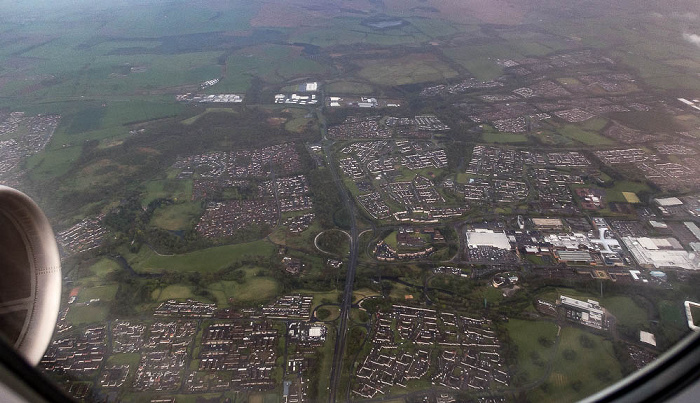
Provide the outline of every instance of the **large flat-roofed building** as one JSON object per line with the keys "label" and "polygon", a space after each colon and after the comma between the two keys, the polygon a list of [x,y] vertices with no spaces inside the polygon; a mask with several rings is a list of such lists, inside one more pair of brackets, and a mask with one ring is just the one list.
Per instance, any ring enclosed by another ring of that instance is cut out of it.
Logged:
{"label": "large flat-roofed building", "polygon": [[597,301],[589,299],[587,301],[583,301],[561,295],[560,297],[559,304],[567,310],[567,317],[581,322],[582,324],[599,329],[603,328],[605,314],[603,309]]}
{"label": "large flat-roofed building", "polygon": [[668,198],[660,198],[654,199],[655,203],[660,206],[663,207],[670,207],[683,205],[683,203],[679,198],[675,197],[670,197]]}
{"label": "large flat-roofed building", "polygon": [[501,232],[496,232],[486,229],[474,229],[476,230],[466,232],[466,235],[468,247],[473,248],[481,246],[488,246],[500,249],[511,249],[510,241],[505,233]]}
{"label": "large flat-roofed building", "polygon": [[564,228],[563,223],[561,219],[557,218],[532,218],[533,225],[538,229],[547,230],[559,230]]}
{"label": "large flat-roofed building", "polygon": [[594,262],[590,252],[586,251],[576,251],[556,250],[555,254],[558,260],[562,262],[573,263],[579,263],[590,264]]}
{"label": "large flat-roofed building", "polygon": [[693,222],[684,222],[684,224],[689,231],[694,235],[697,240],[700,240],[700,228]]}
{"label": "large flat-roofed building", "polygon": [[680,268],[690,270],[700,270],[700,260],[697,254],[686,252],[675,238],[659,238],[637,237],[623,237],[622,241],[639,265],[650,268]]}

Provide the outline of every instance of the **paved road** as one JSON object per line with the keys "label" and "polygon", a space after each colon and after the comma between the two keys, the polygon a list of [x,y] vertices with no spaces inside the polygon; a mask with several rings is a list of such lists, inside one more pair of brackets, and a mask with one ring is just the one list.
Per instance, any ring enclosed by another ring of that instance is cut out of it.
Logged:
{"label": "paved road", "polygon": [[355,211],[349,195],[342,182],[335,168],[336,164],[332,161],[333,157],[331,147],[331,143],[326,141],[324,147],[324,152],[328,162],[328,166],[342,199],[343,204],[350,217],[350,252],[344,289],[342,302],[340,308],[339,326],[335,344],[330,381],[329,402],[335,402],[342,370],[342,364],[347,332],[347,327],[352,301],[352,294],[357,263],[358,249],[358,232]]}
{"label": "paved road", "polygon": [[349,195],[335,168],[339,165],[334,163],[332,149],[333,142],[327,138],[327,129],[323,115],[323,107],[325,100],[325,94],[322,89],[320,100],[322,106],[317,111],[321,125],[323,140],[323,148],[328,168],[342,200],[343,205],[348,212],[350,220],[350,251],[342,302],[340,306],[340,313],[338,330],[335,342],[334,353],[330,377],[329,396],[329,402],[334,403],[337,397],[342,370],[342,363],[344,355],[349,316],[352,302],[352,294],[357,263],[358,249],[358,233],[355,210]]}

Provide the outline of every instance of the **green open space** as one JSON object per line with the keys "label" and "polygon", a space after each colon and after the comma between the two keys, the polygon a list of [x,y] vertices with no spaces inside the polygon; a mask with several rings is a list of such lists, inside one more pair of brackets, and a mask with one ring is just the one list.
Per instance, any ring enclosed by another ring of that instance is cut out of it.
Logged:
{"label": "green open space", "polygon": [[159,255],[147,248],[141,248],[139,254],[130,256],[130,263],[136,271],[153,273],[166,272],[188,272],[192,271],[207,272],[214,272],[222,269],[234,262],[239,261],[247,257],[253,258],[259,256],[268,258],[275,250],[274,245],[264,240],[254,242],[222,246],[205,249],[185,254],[168,256]]}
{"label": "green open space", "polygon": [[[627,181],[621,180],[623,181],[615,181],[612,187],[606,189],[606,199],[608,202],[633,203],[639,203],[638,195],[642,192],[647,193],[651,191],[651,190],[647,184],[641,182]],[[630,201],[624,193],[629,193],[634,196]]]}
{"label": "green open space", "polygon": [[154,301],[160,302],[169,300],[174,299],[181,299],[181,300],[193,298],[195,297],[190,287],[186,285],[174,284],[161,288],[157,289],[152,292],[151,297]]}
{"label": "green open space", "polygon": [[645,327],[648,323],[648,316],[646,310],[635,303],[633,299],[627,296],[614,296],[612,297],[606,297],[600,300],[601,306],[610,311],[617,318],[617,323],[637,329]]}
{"label": "green open space", "polygon": [[370,85],[365,83],[353,81],[336,81],[325,86],[326,93],[330,95],[356,94],[357,95],[370,95],[373,91],[373,87]]}
{"label": "green open space", "polygon": [[226,107],[208,107],[202,112],[196,115],[181,121],[182,124],[186,125],[190,125],[194,123],[202,117],[207,114],[212,113],[226,113],[237,114],[237,111],[235,109]]}
{"label": "green open space", "polygon": [[271,277],[259,274],[263,269],[256,267],[249,267],[242,269],[246,274],[241,282],[224,280],[207,285],[207,288],[215,297],[219,306],[228,306],[230,301],[234,303],[245,303],[266,301],[276,296],[280,288],[278,282]]}
{"label": "green open space", "polygon": [[483,142],[494,143],[523,143],[528,141],[527,135],[521,134],[513,134],[494,132],[486,132],[481,135]]}
{"label": "green open space", "polygon": [[568,124],[558,129],[559,134],[584,144],[592,146],[612,145],[616,143],[608,138],[591,131],[581,129],[579,126]]}
{"label": "green open space", "polygon": [[164,180],[156,180],[148,181],[143,184],[144,193],[143,194],[143,204],[147,205],[154,200],[159,198],[170,199],[177,201],[183,201],[190,200],[192,193],[192,180],[162,179]]}
{"label": "green open space", "polygon": [[138,366],[140,359],[140,353],[120,353],[116,354],[111,354],[107,360],[107,365],[122,365],[126,364],[131,366],[131,368],[135,368]]}
{"label": "green open space", "polygon": [[104,279],[109,275],[114,272],[122,269],[119,264],[112,260],[107,258],[102,258],[88,268],[97,278]]}
{"label": "green open space", "polygon": [[431,54],[425,53],[389,59],[383,59],[365,60],[357,63],[363,68],[356,74],[367,80],[380,85],[398,85],[411,84],[436,81],[443,81],[457,76],[457,72]]}
{"label": "green open space", "polygon": [[[670,325],[683,329],[687,328],[687,319],[685,313],[685,309],[683,305],[680,301],[674,301],[662,300],[658,302],[658,308],[661,322]],[[700,314],[700,311],[696,313]]]}
{"label": "green open space", "polygon": [[287,227],[279,227],[269,235],[269,239],[276,244],[289,246],[303,250],[312,251],[316,249],[313,242],[315,237],[320,233],[322,229],[317,220],[314,220],[310,226],[305,230],[299,233],[292,233]]}
{"label": "green open space", "polygon": [[80,156],[82,152],[82,145],[72,145],[63,148],[47,150],[29,157],[27,161],[27,166],[31,179],[40,181],[47,180],[51,178],[59,177],[67,173],[71,168],[73,164]]}
{"label": "green open space", "polygon": [[100,286],[92,287],[82,287],[76,299],[78,303],[87,303],[94,299],[98,299],[101,301],[112,301],[116,295],[119,285],[117,284],[113,284],[109,285]]}
{"label": "green open space", "polygon": [[78,325],[87,323],[104,322],[107,317],[109,309],[107,306],[100,304],[90,304],[92,305],[75,306],[71,306],[66,317],[67,321],[75,325]]}
{"label": "green open space", "polygon": [[174,231],[192,228],[202,212],[202,207],[200,202],[186,202],[163,206],[156,209],[151,220],[151,224],[166,230]]}
{"label": "green open space", "polygon": [[[553,322],[523,320],[517,319],[509,319],[506,325],[509,337],[517,347],[517,356],[518,376],[522,382],[536,381],[546,374],[546,366],[553,359],[554,343],[558,330],[557,326]],[[540,339],[548,341],[541,344]]]}
{"label": "green open space", "polygon": [[546,401],[572,402],[593,394],[621,378],[621,366],[616,358],[610,341],[581,329],[570,327],[562,328],[560,343],[551,373],[544,387],[539,388],[530,393],[528,397],[534,401]]}

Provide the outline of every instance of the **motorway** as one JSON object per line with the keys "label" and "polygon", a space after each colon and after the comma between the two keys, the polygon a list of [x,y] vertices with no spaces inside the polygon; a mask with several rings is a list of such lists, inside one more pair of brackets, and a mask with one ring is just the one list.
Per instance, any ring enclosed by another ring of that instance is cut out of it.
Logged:
{"label": "motorway", "polygon": [[[357,264],[358,248],[359,248],[358,241],[359,236],[357,226],[355,210],[349,194],[340,178],[336,169],[337,164],[333,163],[332,142],[325,137],[327,133],[325,123],[322,119],[323,148],[327,163],[334,182],[342,199],[342,202],[349,215],[350,221],[350,251],[344,290],[340,311],[339,323],[336,337],[330,377],[329,396],[329,402],[335,402],[337,397],[340,380],[342,372],[342,365],[347,332],[347,328],[352,302],[352,295]],[[322,95],[321,99],[323,103],[324,98]]]}
{"label": "motorway", "polygon": [[330,381],[329,402],[335,402],[340,379],[342,371],[342,364],[347,332],[347,323],[349,318],[352,301],[352,295],[357,264],[358,248],[358,232],[355,211],[349,195],[338,175],[337,171],[333,168],[337,165],[332,163],[332,152],[330,149],[330,143],[325,143],[324,150],[328,163],[329,169],[343,201],[343,205],[347,210],[350,217],[350,254],[348,264],[343,297],[340,309],[340,314],[332,364]]}

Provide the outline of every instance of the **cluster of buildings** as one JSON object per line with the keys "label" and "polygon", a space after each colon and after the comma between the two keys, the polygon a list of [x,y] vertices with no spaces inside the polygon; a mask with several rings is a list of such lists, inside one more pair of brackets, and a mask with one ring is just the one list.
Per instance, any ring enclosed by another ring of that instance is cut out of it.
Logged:
{"label": "cluster of buildings", "polygon": [[313,296],[293,295],[288,295],[280,297],[272,303],[262,308],[262,313],[266,318],[273,319],[309,319],[313,300]]}
{"label": "cluster of buildings", "polygon": [[244,95],[240,94],[201,94],[187,93],[185,94],[181,94],[176,96],[176,100],[180,102],[197,103],[242,103],[244,99]]}
{"label": "cluster of buildings", "polygon": [[318,104],[317,95],[313,94],[307,95],[302,95],[294,93],[290,95],[282,94],[276,94],[274,97],[274,104],[285,104],[308,105],[314,105]]}
{"label": "cluster of buildings", "polygon": [[[313,296],[291,295],[281,297],[269,305],[261,308],[239,310],[234,314],[226,310],[216,310],[215,304],[208,304],[193,300],[164,302],[154,312],[155,320],[139,322],[116,320],[101,326],[93,326],[69,336],[60,337],[53,341],[41,363],[43,369],[56,373],[87,378],[104,388],[128,387],[136,391],[173,393],[178,392],[208,392],[229,390],[246,391],[272,390],[279,385],[280,337],[285,336],[288,352],[285,356],[284,368],[292,380],[284,387],[288,401],[306,401],[308,397],[308,371],[316,350],[326,342],[327,328],[322,324],[309,322]],[[107,357],[128,357],[122,354],[138,355],[138,364],[129,363],[107,364]],[[87,396],[88,389],[80,393]]]}
{"label": "cluster of buildings", "polygon": [[301,170],[301,162],[294,143],[285,143],[257,149],[213,152],[180,158],[172,167],[180,171],[178,177],[187,178],[196,175],[202,178],[215,178],[226,177],[230,179],[237,178],[260,178],[269,177],[274,169],[276,175],[287,175]]}
{"label": "cluster of buildings", "polygon": [[90,250],[97,248],[101,246],[108,232],[102,223],[103,215],[93,217],[89,217],[82,220],[78,223],[67,229],[58,233],[57,240],[66,253],[73,254]]}
{"label": "cluster of buildings", "polygon": [[[592,166],[588,158],[578,151],[543,153],[498,147],[477,145],[474,150],[466,172],[470,177],[466,183],[457,183],[451,179],[444,182],[443,186],[459,194],[463,194],[466,200],[475,203],[488,202],[507,203],[522,202],[527,199],[530,205],[540,212],[575,213],[579,210],[570,186],[584,184],[583,176],[594,177],[597,172]],[[578,195],[583,208],[597,209],[602,207],[602,191],[592,188]]]}
{"label": "cluster of buildings", "polygon": [[390,245],[384,240],[379,241],[373,248],[373,255],[377,260],[384,261],[391,261],[409,259],[418,259],[423,258],[431,254],[436,249],[431,243],[440,243],[444,242],[444,238],[439,231],[432,228],[425,228],[421,229],[409,227],[399,227],[395,234],[396,238],[396,245]]}
{"label": "cluster of buildings", "polygon": [[356,370],[352,393],[364,398],[372,398],[396,386],[407,387],[411,380],[428,380],[436,384],[457,390],[472,391],[485,390],[497,383],[508,386],[510,379],[502,355],[502,346],[488,320],[449,313],[439,313],[434,310],[393,304],[392,311],[385,313],[378,313],[371,332],[372,347]]}
{"label": "cluster of buildings", "polygon": [[420,94],[423,97],[427,97],[443,95],[465,93],[471,90],[479,90],[502,87],[504,84],[498,81],[480,81],[473,78],[470,78],[456,84],[446,85],[445,84],[427,87],[422,90]]}
{"label": "cluster of buildings", "polygon": [[297,91],[301,94],[294,93],[289,95],[285,94],[276,94],[274,97],[274,104],[285,104],[308,105],[316,105],[319,101],[316,94],[319,88],[318,82],[305,82],[307,83],[302,83],[297,86]]}
{"label": "cluster of buildings", "polygon": [[299,233],[304,231],[309,228],[315,216],[313,213],[307,213],[297,216],[288,218],[282,223],[293,233]]}
{"label": "cluster of buildings", "polygon": [[[304,174],[290,177],[282,177],[266,181],[260,184],[255,194],[244,200],[228,200],[212,201],[208,203],[205,211],[196,227],[197,231],[203,236],[209,238],[217,238],[235,235],[239,230],[253,225],[276,226],[281,213],[312,210],[313,204],[309,192],[308,182]],[[298,219],[298,223],[294,228],[298,231],[303,230],[304,224],[307,228],[314,216],[305,215]],[[223,181],[217,181],[217,187]],[[251,186],[247,182],[244,186]],[[221,187],[215,189],[226,189]]]}
{"label": "cluster of buildings", "polygon": [[340,139],[367,138],[386,138],[391,137],[391,130],[384,125],[380,125],[381,116],[368,116],[364,117],[354,116],[348,116],[342,124],[332,126],[328,128],[328,135],[333,138]]}
{"label": "cluster of buildings", "polygon": [[278,207],[274,200],[269,200],[260,199],[256,200],[229,200],[217,202],[209,202],[204,213],[195,228],[200,235],[206,238],[219,238],[232,236],[242,229],[253,225],[273,227],[277,224],[278,218]]}
{"label": "cluster of buildings", "polygon": [[52,341],[40,363],[41,368],[58,373],[66,373],[72,375],[82,375],[89,376],[95,374],[104,361],[107,350],[105,342],[106,334],[106,330],[105,326],[94,326],[87,328],[78,335],[68,337],[56,338]]}
{"label": "cluster of buildings", "polygon": [[170,300],[163,302],[155,309],[154,314],[156,316],[182,317],[195,318],[209,318],[213,317],[216,310],[216,304],[205,303],[195,300],[187,299],[186,301]]}
{"label": "cluster of buildings", "polygon": [[[300,157],[293,143],[285,143],[253,150],[240,150],[228,152],[214,152],[181,158],[173,166],[180,170],[178,178],[184,179],[193,178],[193,193],[192,198],[210,200],[196,228],[203,237],[214,238],[232,236],[242,229],[252,225],[275,226],[279,219],[280,213],[310,210],[313,206],[309,193],[308,181],[304,175],[285,176],[301,169]],[[256,185],[249,179],[270,177],[274,171],[274,178]],[[239,195],[241,199],[232,199],[232,190]]]}
{"label": "cluster of buildings", "polygon": [[234,321],[232,322],[215,322],[204,328],[199,355],[199,371],[224,371],[231,376],[229,383],[217,382],[213,387],[218,388],[232,387],[238,390],[268,390],[274,388],[275,382],[272,377],[277,358],[277,347],[279,332],[270,321]]}
{"label": "cluster of buildings", "polygon": [[571,320],[584,325],[598,329],[602,329],[607,328],[606,312],[597,301],[589,299],[584,301],[561,295],[556,304],[560,306],[565,310],[566,317]]}
{"label": "cluster of buildings", "polygon": [[[393,213],[398,221],[412,221],[414,213],[431,216],[424,222],[429,222],[440,217],[452,216],[453,211],[442,211],[439,206],[444,204],[445,200],[429,177],[424,174],[417,174],[409,180],[397,180],[402,174],[405,178],[406,170],[415,171],[426,169],[442,170],[448,165],[446,151],[433,141],[382,140],[350,143],[339,151],[349,156],[338,160],[341,171],[353,181],[359,190],[358,201],[369,214],[376,219],[390,218]],[[385,198],[405,207],[405,211],[391,211]],[[462,206],[455,208],[461,211]],[[431,215],[428,211],[436,213]]]}
{"label": "cluster of buildings", "polygon": [[194,342],[194,337],[197,331],[197,322],[183,321],[171,321],[169,322],[154,322],[149,327],[143,346],[140,351],[140,360],[134,376],[133,389],[143,391],[156,391],[175,390],[179,388],[184,374],[189,349]]}
{"label": "cluster of buildings", "polygon": [[23,112],[0,113],[0,183],[10,186],[18,187],[20,183],[19,177],[21,173],[16,170],[25,158],[44,149],[52,137],[61,119],[61,115],[44,115],[28,116]]}

